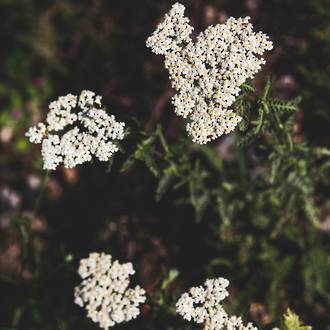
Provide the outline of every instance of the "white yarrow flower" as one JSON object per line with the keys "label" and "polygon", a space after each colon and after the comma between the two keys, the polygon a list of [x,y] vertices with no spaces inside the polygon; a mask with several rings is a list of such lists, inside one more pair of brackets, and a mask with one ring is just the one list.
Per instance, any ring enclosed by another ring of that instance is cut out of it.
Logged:
{"label": "white yarrow flower", "polygon": [[250,322],[245,326],[241,318],[236,316],[231,316],[226,313],[221,303],[229,294],[226,289],[229,284],[228,280],[220,277],[216,279],[207,279],[203,285],[205,286],[193,287],[187,292],[181,295],[176,304],[176,310],[184,319],[198,323],[204,323],[204,330],[258,330]]}
{"label": "white yarrow flower", "polygon": [[124,137],[124,123],[116,121],[114,115],[109,115],[102,109],[101,96],[96,96],[94,92],[83,90],[79,97],[71,94],[61,97],[49,104],[49,111],[46,118],[46,123],[39,123],[29,129],[26,135],[32,143],[42,143],[42,148],[41,152],[44,163],[44,169],[55,170],[62,162],[67,169],[74,167],[85,162],[90,162],[94,156],[101,161],[108,161],[117,150],[118,152],[118,147],[111,141],[116,140],[122,140]]}
{"label": "white yarrow flower", "polygon": [[106,330],[118,323],[126,322],[136,318],[140,314],[139,305],[146,301],[145,290],[138,286],[132,288],[128,288],[130,282],[129,277],[135,273],[131,263],[120,264],[118,261],[112,261],[111,256],[103,253],[91,253],[88,258],[81,260],[78,272],[80,276],[83,280],[81,284],[75,288],[75,303],[87,310],[87,316],[90,318],[102,328]]}
{"label": "white yarrow flower", "polygon": [[177,91],[172,100],[176,114],[189,119],[186,129],[194,142],[204,144],[232,131],[242,119],[230,109],[240,92],[240,86],[248,79],[254,76],[265,62],[261,55],[267,50],[273,49],[272,43],[264,33],[255,33],[249,17],[236,19],[231,17],[226,23],[208,27],[205,31],[199,34],[194,43],[190,36],[193,28],[189,23],[189,19],[184,16],[185,7],[177,2],[166,15],[164,20],[147,40],[146,44],[154,53],[165,55],[165,66],[169,71],[172,87]]}

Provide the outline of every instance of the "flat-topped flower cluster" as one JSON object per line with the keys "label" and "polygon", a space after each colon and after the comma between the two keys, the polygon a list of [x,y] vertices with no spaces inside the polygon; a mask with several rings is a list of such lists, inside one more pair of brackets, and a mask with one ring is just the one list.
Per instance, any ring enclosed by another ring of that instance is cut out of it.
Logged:
{"label": "flat-topped flower cluster", "polygon": [[[112,261],[112,256],[102,253],[91,253],[88,258],[80,260],[80,264],[78,270],[79,275],[83,280],[81,284],[75,288],[75,303],[87,310],[87,316],[90,318],[102,328],[106,330],[118,323],[126,322],[136,318],[140,314],[139,306],[146,301],[146,291],[139,286],[132,288],[128,288],[130,284],[129,277],[135,273],[132,263],[121,264],[117,261]],[[193,287],[187,292],[182,294],[176,304],[176,312],[185,319],[204,325],[204,330],[258,330],[250,323],[244,325],[240,317],[228,315],[221,304],[224,299],[229,295],[227,289],[229,282],[227,279],[221,277],[216,279],[207,279],[203,286]]]}
{"label": "flat-topped flower cluster", "polygon": [[234,130],[242,118],[230,109],[240,92],[242,84],[257,73],[265,62],[261,55],[267,50],[272,49],[272,43],[265,34],[261,32],[255,33],[248,17],[235,19],[231,17],[226,23],[208,27],[205,31],[199,34],[195,42],[190,38],[193,28],[189,23],[189,19],[184,16],[185,7],[177,2],[166,15],[164,20],[147,40],[147,46],[151,48],[154,53],[165,55],[165,66],[168,70],[173,88],[177,91],[172,100],[176,114],[189,119],[186,129],[194,142],[204,144]]}
{"label": "flat-topped flower cluster", "polygon": [[135,273],[132,263],[121,264],[117,261],[112,261],[111,256],[103,253],[91,253],[88,258],[81,260],[78,272],[83,280],[81,284],[75,289],[75,303],[87,310],[87,316],[97,323],[104,329],[108,329],[118,323],[126,322],[135,318],[140,314],[139,305],[146,301],[145,290],[138,286],[134,288],[128,288],[130,282],[129,277]]}
{"label": "flat-topped flower cluster", "polygon": [[[261,32],[255,33],[249,17],[243,18],[229,18],[226,23],[209,27],[198,35],[194,42],[191,38],[193,28],[189,23],[189,19],[184,16],[185,7],[177,2],[166,15],[164,20],[147,40],[147,45],[157,54],[165,55],[165,67],[168,69],[172,85],[176,92],[172,99],[176,114],[188,119],[186,127],[188,133],[194,142],[204,144],[234,130],[242,118],[231,109],[236,98],[240,93],[242,84],[257,73],[265,62],[262,56],[266,50],[272,49],[272,43],[265,34]],[[114,115],[109,115],[102,108],[101,97],[90,91],[85,90],[78,96],[70,94],[60,97],[55,101],[50,103],[46,123],[39,123],[28,130],[27,135],[32,143],[41,143],[44,169],[55,170],[59,164],[63,163],[65,167],[70,168],[82,163],[91,161],[94,156],[102,161],[107,161],[119,149],[112,140],[120,140],[124,138],[124,123],[116,121]]]}
{"label": "flat-topped flower cluster", "polygon": [[42,143],[42,155],[44,163],[44,169],[55,170],[59,164],[63,163],[65,167],[70,168],[82,163],[91,161],[93,155],[101,161],[107,161],[119,149],[112,141],[114,140],[122,140],[124,137],[124,123],[116,121],[114,115],[109,115],[102,109],[101,96],[96,96],[93,91],[83,90],[79,96],[80,97],[70,94],[61,97],[49,104],[49,111],[46,118],[46,123],[40,123],[30,128],[26,134],[32,143]]}
{"label": "flat-topped flower cluster", "polygon": [[241,318],[236,316],[232,316],[228,315],[220,303],[229,295],[227,289],[229,282],[227,279],[221,277],[216,279],[207,279],[204,284],[204,286],[194,287],[190,288],[189,292],[184,293],[179,299],[176,305],[178,313],[185,319],[189,321],[192,320],[197,323],[204,323],[204,329],[211,330],[258,330],[250,322],[245,326]]}

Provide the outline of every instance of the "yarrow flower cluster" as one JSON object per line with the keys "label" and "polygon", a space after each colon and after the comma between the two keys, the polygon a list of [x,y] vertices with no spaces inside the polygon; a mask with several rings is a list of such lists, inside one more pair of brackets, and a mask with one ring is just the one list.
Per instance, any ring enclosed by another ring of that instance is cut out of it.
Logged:
{"label": "yarrow flower cluster", "polygon": [[258,330],[250,322],[245,326],[241,318],[236,316],[231,316],[227,314],[221,305],[221,302],[229,295],[226,289],[229,284],[228,280],[220,277],[216,279],[207,279],[204,284],[204,286],[194,287],[190,288],[189,292],[182,294],[176,304],[177,312],[185,319],[189,321],[192,320],[197,323],[204,323],[205,325],[204,329],[211,330]]}
{"label": "yarrow flower cluster", "polygon": [[104,329],[108,329],[118,323],[129,321],[135,318],[140,314],[139,305],[146,301],[145,290],[138,286],[134,288],[128,288],[130,283],[129,276],[134,274],[135,272],[131,263],[120,264],[118,261],[112,261],[111,256],[103,253],[91,253],[88,258],[81,260],[78,272],[83,280],[81,284],[75,288],[75,303],[82,307],[85,307],[87,311],[87,316],[97,323]]}
{"label": "yarrow flower cluster", "polygon": [[147,40],[147,46],[151,48],[154,53],[165,55],[165,66],[169,72],[172,86],[177,92],[172,100],[176,114],[189,119],[186,129],[194,142],[204,144],[219,137],[223,134],[233,131],[242,118],[230,109],[240,92],[242,84],[257,73],[265,62],[261,57],[265,51],[272,49],[272,43],[264,33],[255,33],[248,17],[236,19],[231,17],[226,23],[208,27],[205,31],[199,34],[194,43],[190,36],[194,28],[189,24],[189,19],[184,16],[185,7],[177,2],[166,15],[164,20]]}
{"label": "yarrow flower cluster", "polygon": [[101,161],[107,161],[119,149],[111,140],[122,140],[124,137],[124,123],[116,121],[114,115],[109,115],[102,109],[101,96],[96,96],[94,92],[85,90],[78,96],[70,94],[61,97],[49,104],[49,112],[46,118],[46,123],[39,123],[29,129],[26,135],[32,143],[42,143],[42,155],[44,163],[44,169],[55,170],[59,164],[63,162],[65,167],[70,168],[82,163],[91,161],[93,155]]}

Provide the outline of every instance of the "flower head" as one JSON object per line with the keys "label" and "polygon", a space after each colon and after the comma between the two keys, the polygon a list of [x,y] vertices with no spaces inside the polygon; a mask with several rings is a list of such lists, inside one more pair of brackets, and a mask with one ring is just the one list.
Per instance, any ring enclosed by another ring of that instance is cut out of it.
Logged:
{"label": "flower head", "polygon": [[44,169],[56,170],[57,166],[63,163],[65,167],[70,168],[82,163],[91,161],[93,155],[101,161],[107,161],[119,149],[111,140],[122,140],[124,137],[124,123],[116,121],[114,115],[109,115],[102,108],[101,97],[90,91],[85,90],[78,96],[70,94],[61,97],[49,104],[49,111],[46,118],[46,123],[39,123],[29,129],[26,135],[32,143],[42,143],[42,148],[41,152],[44,163]]}
{"label": "flower head", "polygon": [[75,303],[87,310],[87,315],[103,329],[108,329],[118,323],[129,321],[137,317],[140,314],[139,305],[145,302],[146,298],[144,289],[139,286],[132,288],[128,288],[130,283],[129,276],[134,274],[135,272],[131,263],[120,264],[118,261],[112,261],[111,256],[103,253],[91,253],[88,258],[81,260],[78,272],[80,276],[83,280],[81,284],[75,288]]}
{"label": "flower head", "polygon": [[205,325],[204,329],[211,330],[258,330],[250,323],[244,326],[241,317],[231,316],[227,314],[221,304],[222,301],[229,295],[226,289],[229,284],[228,280],[220,277],[216,279],[207,279],[203,285],[205,286],[193,287],[187,292],[181,295],[176,305],[177,311],[183,318],[189,321],[192,320],[197,323],[204,323]]}
{"label": "flower head", "polygon": [[176,92],[172,100],[176,114],[189,119],[186,129],[194,142],[204,144],[234,130],[242,118],[230,109],[240,92],[240,86],[248,79],[254,76],[265,62],[261,57],[265,51],[272,49],[272,43],[264,33],[255,33],[249,17],[236,19],[231,17],[226,23],[208,27],[205,31],[199,34],[194,42],[190,36],[193,29],[189,23],[189,19],[184,16],[185,7],[177,2],[166,15],[164,20],[147,40],[146,44],[157,54],[165,55],[165,66],[169,72],[172,85]]}

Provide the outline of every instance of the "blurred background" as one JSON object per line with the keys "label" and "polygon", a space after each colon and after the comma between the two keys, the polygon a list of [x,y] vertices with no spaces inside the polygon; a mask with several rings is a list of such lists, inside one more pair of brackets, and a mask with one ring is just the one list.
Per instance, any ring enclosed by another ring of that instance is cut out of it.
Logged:
{"label": "blurred background", "polygon": [[[243,213],[237,221],[245,228],[252,228],[248,237],[243,232],[233,236],[219,228],[220,219],[208,213],[202,221],[196,222],[193,207],[179,202],[186,194],[180,191],[157,202],[154,196],[157,181],[142,164],[137,164],[131,171],[120,173],[115,163],[110,173],[106,173],[107,165],[96,163],[69,170],[62,168],[50,175],[49,180],[45,182],[39,146],[31,145],[24,135],[28,127],[45,118],[48,103],[61,95],[77,94],[83,89],[89,89],[103,96],[104,105],[122,122],[135,117],[146,132],[152,132],[159,122],[173,143],[185,133],[182,120],[175,116],[170,100],[172,93],[162,59],[145,47],[145,41],[174,2],[165,0],[58,0],[0,0],[0,151],[0,329],[98,329],[85,316],[84,311],[73,304],[73,288],[79,281],[76,272],[78,261],[92,251],[108,251],[121,261],[133,261],[137,272],[136,280],[143,285],[151,296],[159,289],[171,270],[178,269],[179,276],[162,299],[170,303],[187,287],[201,283],[208,276],[226,276],[232,281],[230,309],[270,330],[286,307],[292,307],[314,329],[328,329],[330,310],[330,245],[329,241],[330,221],[329,186],[322,191],[321,229],[310,228],[304,221],[288,225],[301,234],[271,238],[268,224],[256,231],[252,218]],[[261,89],[267,76],[272,75],[274,95],[283,98],[302,96],[301,109],[295,120],[299,140],[321,148],[330,146],[330,2],[326,0],[182,0],[195,31],[201,31],[209,25],[224,22],[228,17],[251,16],[256,29],[267,33],[274,43],[274,50],[267,55],[267,63],[254,82]],[[150,304],[145,306],[139,320],[117,328],[130,329],[185,329],[185,323],[181,322],[160,304],[155,307]],[[224,160],[231,161],[226,148],[229,139],[221,139],[213,145]],[[44,181],[46,186],[43,199],[38,198]],[[264,218],[271,219],[265,210]]]}

